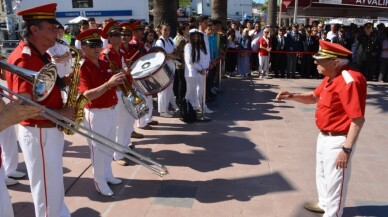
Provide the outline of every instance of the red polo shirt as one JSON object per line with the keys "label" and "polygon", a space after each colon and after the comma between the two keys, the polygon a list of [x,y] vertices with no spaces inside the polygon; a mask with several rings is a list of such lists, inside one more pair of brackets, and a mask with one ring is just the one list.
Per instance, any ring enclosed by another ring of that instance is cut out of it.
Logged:
{"label": "red polo shirt", "polygon": [[365,77],[359,72],[347,69],[343,69],[332,81],[329,81],[329,77],[325,77],[321,84],[313,91],[318,100],[316,114],[316,124],[319,129],[330,132],[340,132],[347,133],[349,129],[352,119],[363,117],[365,113],[366,95],[367,94],[366,81]]}
{"label": "red polo shirt", "polygon": [[134,57],[133,61],[135,61],[139,58],[147,53],[144,47],[144,43],[142,41],[138,40],[137,40],[133,37],[129,43],[131,45],[136,49],[134,51],[133,49],[131,56],[135,54],[138,51],[136,50],[140,50],[140,52]]}
{"label": "red polo shirt", "polygon": [[[45,64],[41,59],[38,53],[34,50],[29,47],[24,41],[20,41],[19,44],[7,59],[8,63],[15,65],[19,67],[34,71],[39,71]],[[8,88],[17,93],[29,93],[32,99],[32,85],[23,79],[18,76],[7,71],[6,74]],[[50,109],[59,109],[63,107],[60,89],[55,85],[52,91],[48,97],[44,100],[38,103]],[[48,120],[41,120],[29,119],[22,122],[21,121],[21,125],[32,125],[52,123]],[[51,58],[46,52],[45,56],[50,60]]]}
{"label": "red polo shirt", "polygon": [[[113,74],[110,68],[109,63],[103,60],[98,60],[100,68],[98,67],[87,58],[85,56],[85,60],[81,67],[79,72],[80,74],[80,83],[78,89],[81,94],[88,90],[96,88],[100,86],[109,80]],[[111,88],[98,98],[93,100],[90,104],[85,105],[86,108],[108,108],[113,106],[117,104],[118,100],[116,95],[115,88]]]}
{"label": "red polo shirt", "polygon": [[[271,47],[271,40],[270,38],[266,39],[269,41],[267,42],[263,37],[265,36],[259,38],[259,48],[261,44],[262,47],[268,48]],[[259,52],[260,56],[268,56],[268,52],[267,50],[259,49]]]}
{"label": "red polo shirt", "polygon": [[[120,48],[118,53],[111,47],[113,46],[109,44],[105,50],[101,52],[100,59],[105,60],[105,61],[115,63],[119,70],[123,68],[123,62],[121,62],[125,60],[125,51]],[[132,85],[132,76],[130,75],[126,75],[126,78],[131,85]]]}

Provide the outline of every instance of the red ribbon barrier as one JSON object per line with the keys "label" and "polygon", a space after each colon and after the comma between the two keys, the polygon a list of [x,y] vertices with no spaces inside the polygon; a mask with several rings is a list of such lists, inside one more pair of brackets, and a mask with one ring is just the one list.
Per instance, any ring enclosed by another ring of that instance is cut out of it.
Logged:
{"label": "red ribbon barrier", "polygon": [[[301,54],[314,55],[318,52],[309,52],[293,51],[269,51],[269,53],[274,53],[291,54]],[[227,53],[259,53],[259,51],[247,50],[226,50]]]}

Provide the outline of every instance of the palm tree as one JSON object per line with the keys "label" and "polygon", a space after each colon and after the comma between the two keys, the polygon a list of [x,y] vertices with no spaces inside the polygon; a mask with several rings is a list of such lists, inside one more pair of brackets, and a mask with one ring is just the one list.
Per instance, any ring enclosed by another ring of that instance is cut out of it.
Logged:
{"label": "palm tree", "polygon": [[227,18],[227,0],[212,0],[212,19],[218,19],[222,21],[225,25]]}
{"label": "palm tree", "polygon": [[154,26],[158,26],[161,22],[165,22],[169,24],[170,26],[170,34],[171,36],[175,36],[177,27],[177,1],[179,0],[155,0],[154,3]]}
{"label": "palm tree", "polygon": [[277,8],[277,0],[268,0],[268,15],[267,26],[268,24],[271,28],[272,27],[276,26]]}

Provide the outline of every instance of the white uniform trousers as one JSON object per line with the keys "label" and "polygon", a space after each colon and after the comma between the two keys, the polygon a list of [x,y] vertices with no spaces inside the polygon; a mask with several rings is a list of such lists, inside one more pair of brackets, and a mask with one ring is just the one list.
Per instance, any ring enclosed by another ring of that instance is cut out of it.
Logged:
{"label": "white uniform trousers", "polygon": [[18,127],[18,137],[19,143],[24,155],[24,158],[29,177],[31,191],[35,209],[35,217],[69,217],[70,213],[64,202],[63,164],[62,159],[64,143],[64,134],[56,128],[45,128],[27,127],[20,125]]}
{"label": "white uniform trousers", "polygon": [[149,123],[153,121],[152,117],[153,109],[153,101],[152,96],[144,96],[144,98],[149,109],[149,112],[138,120],[137,122],[137,126],[140,127],[144,127]]}
{"label": "white uniform trousers", "polygon": [[[122,93],[121,91],[117,91],[116,93],[118,97],[118,103],[116,107],[117,107],[118,113],[118,122],[117,126],[118,126],[116,135],[115,140],[116,142],[124,147],[128,147],[128,146],[131,142],[131,135],[134,130],[135,119],[132,117],[125,107],[125,106],[122,100]],[[114,160],[119,160],[124,158],[124,156],[123,155],[118,153],[119,152],[114,152]]]}
{"label": "white uniform trousers", "polygon": [[199,77],[186,77],[186,93],[185,98],[190,102],[194,109],[200,109],[199,99],[198,92]]}
{"label": "white uniform trousers", "polygon": [[3,165],[5,172],[6,176],[10,176],[12,173],[16,171],[18,164],[18,145],[16,137],[16,131],[15,126],[11,126],[7,128],[0,132],[0,145],[2,146],[3,154]]}
{"label": "white uniform trousers", "polygon": [[[114,141],[115,141],[117,130],[117,124],[118,114],[117,105],[111,108],[95,109],[84,109],[85,112],[84,125],[90,129]],[[109,188],[107,184],[107,179],[113,178],[112,168],[111,164],[113,156],[113,151],[106,148],[94,141],[88,139],[88,143],[91,151],[91,158],[93,169],[93,174],[95,185],[97,190]]]}
{"label": "white uniform trousers", "polygon": [[13,209],[12,206],[9,194],[8,195],[8,190],[6,186],[5,181],[6,176],[5,175],[4,169],[2,166],[0,169],[0,216],[3,217],[14,217]]}
{"label": "white uniform trousers", "polygon": [[[320,133],[317,140],[316,163],[316,181],[318,193],[319,206],[325,210],[324,217],[338,217],[342,216],[343,210],[345,203],[347,193],[347,189],[351,171],[351,159],[346,169],[336,169],[336,158],[341,151],[346,139],[346,136],[326,136]],[[353,144],[353,152],[355,147]]]}
{"label": "white uniform trousers", "polygon": [[160,113],[164,112],[168,112],[168,108],[170,103],[174,103],[172,102],[173,94],[173,81],[169,86],[162,91],[157,94],[158,98],[158,112]]}

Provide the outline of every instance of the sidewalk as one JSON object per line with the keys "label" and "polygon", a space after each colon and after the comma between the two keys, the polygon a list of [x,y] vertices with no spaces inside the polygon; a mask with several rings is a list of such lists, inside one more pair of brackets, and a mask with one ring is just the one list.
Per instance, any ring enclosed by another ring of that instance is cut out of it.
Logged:
{"label": "sidewalk", "polygon": [[[313,90],[321,80],[291,79],[272,79],[258,80],[256,76],[252,80],[238,78],[222,79],[222,89],[226,92],[218,95],[216,101],[208,105],[215,113],[208,115],[214,121],[207,123],[184,124],[177,118],[156,118],[160,123],[154,130],[148,131],[136,130],[145,134],[145,139],[132,139],[138,152],[162,163],[168,167],[170,174],[162,178],[150,173],[147,169],[135,164],[123,167],[113,162],[114,175],[123,180],[123,184],[111,187],[116,195],[110,198],[104,197],[97,193],[94,187],[87,143],[85,139],[78,136],[66,136],[65,152],[63,156],[66,194],[65,200],[74,217],[168,217],[172,216],[187,217],[315,217],[322,216],[303,210],[303,202],[316,200],[317,195],[315,185],[315,142],[318,131],[315,125],[315,105],[304,105],[291,102],[277,102],[273,100],[280,89],[298,92]],[[368,86],[368,98],[365,123],[353,159],[353,167],[344,216],[388,216],[388,145],[388,86],[372,82]],[[9,188],[16,217],[33,217],[34,211],[28,181],[24,178],[19,185]],[[20,171],[26,171],[23,161],[19,166]]]}

